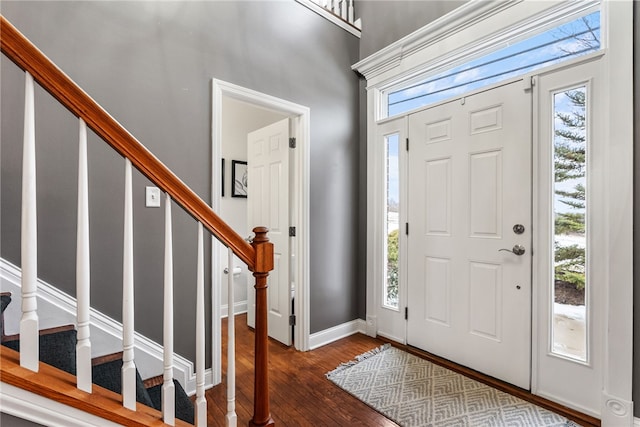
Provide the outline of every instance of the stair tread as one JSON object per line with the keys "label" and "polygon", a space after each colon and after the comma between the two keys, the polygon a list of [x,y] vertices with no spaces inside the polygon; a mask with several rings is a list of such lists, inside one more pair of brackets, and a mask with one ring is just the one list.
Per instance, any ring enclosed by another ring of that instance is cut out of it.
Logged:
{"label": "stair tread", "polygon": [[[75,327],[72,323],[67,325],[57,326],[58,327],[44,328],[39,330],[39,335],[41,336],[57,334],[57,333],[70,331],[75,329]],[[20,339],[20,334],[14,334],[10,335],[2,336],[2,342],[12,341],[16,341]]]}
{"label": "stair tread", "polygon": [[111,362],[117,360],[122,360],[123,354],[122,350],[121,352],[117,352],[92,358],[92,366],[95,366]]}

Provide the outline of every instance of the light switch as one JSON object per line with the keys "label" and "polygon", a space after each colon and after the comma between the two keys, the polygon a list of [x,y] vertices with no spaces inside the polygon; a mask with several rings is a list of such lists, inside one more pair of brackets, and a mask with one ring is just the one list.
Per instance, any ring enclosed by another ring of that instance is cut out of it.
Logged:
{"label": "light switch", "polygon": [[146,207],[160,207],[161,203],[161,193],[159,187],[147,186],[146,189]]}

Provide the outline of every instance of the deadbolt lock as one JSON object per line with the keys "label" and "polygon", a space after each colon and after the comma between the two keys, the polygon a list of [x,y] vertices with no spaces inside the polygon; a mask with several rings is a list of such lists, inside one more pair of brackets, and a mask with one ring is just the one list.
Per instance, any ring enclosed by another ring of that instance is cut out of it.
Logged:
{"label": "deadbolt lock", "polygon": [[523,234],[525,230],[525,227],[521,224],[516,224],[513,226],[513,230],[515,234]]}

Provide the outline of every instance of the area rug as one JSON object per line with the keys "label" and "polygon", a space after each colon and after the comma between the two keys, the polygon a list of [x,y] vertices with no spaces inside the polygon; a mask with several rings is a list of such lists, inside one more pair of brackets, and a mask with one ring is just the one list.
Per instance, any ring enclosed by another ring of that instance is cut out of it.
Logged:
{"label": "area rug", "polygon": [[415,356],[387,344],[359,356],[355,360],[342,364],[334,370],[326,374],[327,379],[395,422],[404,427],[432,426],[436,427],[462,426],[573,427],[578,425],[559,415]]}

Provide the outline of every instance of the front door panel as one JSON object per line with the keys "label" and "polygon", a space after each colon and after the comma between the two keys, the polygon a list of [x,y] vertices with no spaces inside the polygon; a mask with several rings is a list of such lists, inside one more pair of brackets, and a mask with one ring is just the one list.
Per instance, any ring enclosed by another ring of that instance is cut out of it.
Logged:
{"label": "front door panel", "polygon": [[[425,110],[409,116],[409,139],[408,220],[410,227],[408,239],[408,343],[443,357],[526,389],[530,388],[531,287],[531,94],[525,92],[522,82],[518,81]],[[518,224],[524,227],[524,232],[513,228]]]}

